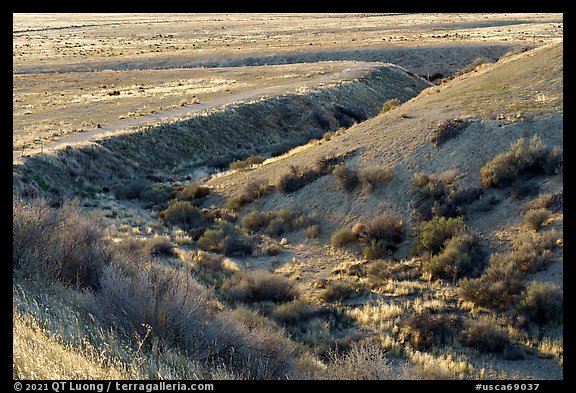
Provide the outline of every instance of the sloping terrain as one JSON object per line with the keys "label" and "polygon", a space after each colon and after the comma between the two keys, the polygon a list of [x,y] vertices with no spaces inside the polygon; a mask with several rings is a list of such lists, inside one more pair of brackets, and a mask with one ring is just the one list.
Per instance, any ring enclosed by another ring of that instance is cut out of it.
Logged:
{"label": "sloping terrain", "polygon": [[[127,378],[350,379],[563,379],[563,190],[562,167],[563,127],[563,48],[561,43],[509,54],[493,64],[479,64],[434,86],[394,65],[380,66],[363,78],[325,89],[229,107],[222,111],[29,158],[14,165],[14,321],[22,333],[17,340],[55,348],[42,364],[73,364],[80,353],[85,369],[69,371],[76,377],[122,376]],[[14,361],[13,376],[37,378],[26,362],[23,355]],[[196,176],[206,165],[236,168],[214,175]],[[48,204],[24,201],[32,196],[47,196]],[[22,355],[30,353],[29,345],[17,346]],[[81,207],[62,202],[77,197]],[[66,328],[55,322],[64,319],[72,321]],[[201,184],[190,181],[200,177],[209,179]]]}

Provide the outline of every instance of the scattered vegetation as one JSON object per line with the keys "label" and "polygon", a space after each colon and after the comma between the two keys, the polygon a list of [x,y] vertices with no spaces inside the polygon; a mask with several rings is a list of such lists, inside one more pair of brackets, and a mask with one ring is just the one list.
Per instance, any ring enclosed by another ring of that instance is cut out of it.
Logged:
{"label": "scattered vegetation", "polygon": [[481,353],[502,353],[512,345],[506,328],[499,326],[495,320],[487,317],[477,319],[464,321],[464,327],[459,336],[460,341],[463,346],[476,348]]}

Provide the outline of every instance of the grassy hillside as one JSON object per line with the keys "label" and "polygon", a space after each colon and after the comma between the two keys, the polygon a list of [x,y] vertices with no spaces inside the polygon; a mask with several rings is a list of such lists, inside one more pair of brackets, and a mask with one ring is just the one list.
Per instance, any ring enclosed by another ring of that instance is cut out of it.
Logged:
{"label": "grassy hillside", "polygon": [[[283,97],[233,108],[207,116],[104,140],[90,146],[69,148],[53,156],[35,156],[14,167],[13,263],[14,377],[118,378],[351,379],[563,379],[563,49],[561,43],[508,55],[493,64],[477,64],[431,88],[396,67],[382,67],[366,79],[302,96]],[[194,167],[209,164],[234,167],[200,184],[192,181]],[[43,354],[41,363],[31,364],[25,360],[33,352]],[[225,139],[214,137],[224,129],[230,131]],[[74,194],[77,203],[62,202]],[[47,202],[31,196],[47,195]]]}

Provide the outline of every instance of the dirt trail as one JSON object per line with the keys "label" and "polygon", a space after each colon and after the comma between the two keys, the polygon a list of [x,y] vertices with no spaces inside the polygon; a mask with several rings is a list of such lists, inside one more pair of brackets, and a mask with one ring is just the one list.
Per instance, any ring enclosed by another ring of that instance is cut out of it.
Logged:
{"label": "dirt trail", "polygon": [[123,119],[102,128],[88,129],[81,132],[69,135],[61,139],[47,143],[42,147],[24,150],[24,155],[22,150],[13,151],[13,161],[45,151],[60,149],[69,145],[88,142],[111,135],[120,131],[134,129],[138,127],[171,121],[183,118],[206,111],[220,108],[230,104],[258,99],[268,96],[280,95],[290,93],[301,87],[319,87],[326,84],[357,79],[384,63],[358,62],[351,67],[334,73],[329,73],[305,82],[300,81],[289,84],[256,89],[232,94],[204,102],[184,106],[135,118]]}

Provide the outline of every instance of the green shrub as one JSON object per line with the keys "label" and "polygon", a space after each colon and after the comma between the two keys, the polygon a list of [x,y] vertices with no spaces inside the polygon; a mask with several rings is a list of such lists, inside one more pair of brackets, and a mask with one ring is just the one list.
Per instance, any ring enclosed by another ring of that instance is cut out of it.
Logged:
{"label": "green shrub", "polygon": [[435,217],[421,225],[420,231],[415,241],[413,248],[415,254],[420,255],[426,252],[434,255],[439,253],[443,246],[445,241],[448,239],[461,234],[467,231],[467,228],[462,217],[455,218]]}
{"label": "green shrub", "polygon": [[331,242],[332,246],[337,247],[342,247],[353,242],[357,241],[357,236],[349,229],[345,227],[342,227],[331,236]]}
{"label": "green shrub", "polygon": [[285,277],[262,270],[255,270],[253,271],[242,271],[225,280],[222,285],[222,291],[231,299],[235,301],[248,302],[272,301],[278,303],[287,302],[293,300],[298,296],[298,292],[293,284]]}
{"label": "green shrub", "polygon": [[545,226],[547,222],[550,218],[552,214],[548,209],[544,208],[537,209],[531,209],[527,211],[524,215],[524,219],[525,223],[530,229],[537,230]]}
{"label": "green shrub", "polygon": [[170,224],[180,226],[181,228],[188,229],[203,227],[206,225],[206,221],[202,216],[201,211],[188,201],[177,201],[166,209],[160,212],[159,217],[164,224]]}
{"label": "green shrub", "polygon": [[347,192],[352,192],[359,184],[359,180],[357,172],[348,168],[345,164],[341,163],[335,167],[332,173],[336,182],[340,189]]}
{"label": "green shrub", "polygon": [[432,279],[439,278],[447,278],[451,279],[455,282],[456,280],[466,276],[477,275],[483,267],[483,258],[480,252],[476,239],[470,234],[461,234],[448,239],[444,242],[444,247],[440,253],[424,261],[422,267],[424,272],[428,273]]}
{"label": "green shrub", "polygon": [[155,183],[146,187],[141,193],[139,197],[144,203],[146,207],[150,207],[158,205],[163,205],[168,203],[175,195],[176,190],[175,186],[167,184],[161,183]]}
{"label": "green shrub", "polygon": [[563,162],[562,153],[561,149],[557,148],[550,149],[545,146],[537,135],[535,135],[528,143],[522,138],[513,143],[509,151],[499,154],[481,168],[480,173],[480,182],[483,187],[496,187],[509,184],[523,175],[552,174],[556,173],[562,168]]}
{"label": "green shrub", "polygon": [[226,236],[226,232],[221,227],[216,229],[207,229],[203,234],[198,240],[198,245],[200,249],[207,251],[221,251],[223,248],[223,243]]}

